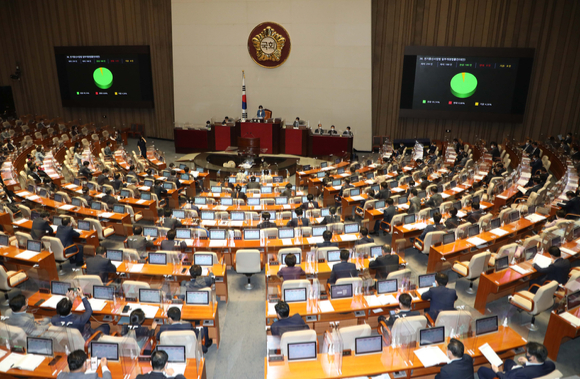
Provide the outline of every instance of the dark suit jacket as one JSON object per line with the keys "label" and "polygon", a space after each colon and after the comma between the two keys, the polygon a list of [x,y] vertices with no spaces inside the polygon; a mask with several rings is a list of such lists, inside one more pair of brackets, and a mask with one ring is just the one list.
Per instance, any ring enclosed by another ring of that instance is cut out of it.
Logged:
{"label": "dark suit jacket", "polygon": [[182,227],[183,225],[179,220],[171,217],[166,217],[165,219],[164,217],[163,227],[167,228],[174,229],[177,227]]}
{"label": "dark suit jacket", "polygon": [[491,156],[492,154],[492,159],[499,158],[500,158],[501,154],[498,148],[496,147],[490,151]]}
{"label": "dark suit jacket", "polygon": [[538,184],[526,190],[525,195],[529,196],[530,195],[535,192],[538,192],[543,186],[542,184]]}
{"label": "dark suit jacket", "polygon": [[389,198],[391,194],[391,190],[388,188],[384,189],[380,189],[377,196],[377,199],[383,199],[385,200]]}
{"label": "dark suit jacket", "polygon": [[164,373],[158,372],[152,372],[152,371],[146,374],[140,374],[136,376],[136,379],[182,379],[186,379],[186,377],[180,374],[174,377],[168,377],[163,374]]}
{"label": "dark suit jacket", "polygon": [[391,329],[397,319],[402,318],[408,317],[417,316],[421,315],[420,311],[414,311],[411,310],[407,311],[401,311],[398,313],[393,314],[395,315],[390,316],[386,322],[388,328]]}
{"label": "dark suit jacket", "polygon": [[184,322],[182,323],[178,323],[161,325],[156,337],[158,342],[159,340],[160,342],[160,336],[162,332],[167,331],[177,331],[181,330],[188,331],[194,331],[197,335],[198,333],[190,322]]}
{"label": "dark suit jacket", "polygon": [[341,262],[334,265],[331,273],[328,282],[332,284],[336,283],[337,279],[343,278],[358,277],[358,272],[354,263],[346,262]]}
{"label": "dark suit jacket", "polygon": [[471,356],[464,354],[460,360],[455,360],[446,365],[441,367],[440,373],[435,376],[435,379],[473,379],[474,375],[473,360]]}
{"label": "dark suit jacket", "polygon": [[419,212],[421,209],[421,200],[416,196],[409,200],[410,204],[409,203],[409,208],[407,211],[408,214],[414,214],[419,213]]}
{"label": "dark suit jacket", "polygon": [[113,187],[116,191],[120,190],[121,186],[122,188],[123,183],[120,179],[116,179],[115,181],[114,179],[112,183],[111,183]]}
{"label": "dark suit jacket", "polygon": [[427,227],[423,230],[422,234],[418,237],[422,242],[428,233],[436,231],[441,231],[445,229],[445,227],[441,224],[430,224],[432,225],[427,225]]}
{"label": "dark suit jacket", "polygon": [[91,170],[87,167],[83,166],[78,172],[79,177],[80,176],[83,176],[89,179],[89,181],[92,177],[92,173]]}
{"label": "dark suit jacket", "polygon": [[159,200],[161,196],[167,194],[167,190],[161,185],[154,185],[152,188],[152,190],[156,195]]}
{"label": "dark suit jacket", "polygon": [[332,215],[328,216],[324,216],[324,220],[319,224],[321,225],[326,225],[328,224],[340,222],[340,216],[338,215]]}
{"label": "dark suit jacket", "polygon": [[303,208],[308,209],[316,209],[320,208],[318,202],[316,201],[308,201],[304,203],[303,204]]}
{"label": "dark suit jacket", "polygon": [[57,326],[62,327],[62,326],[66,327],[75,328],[84,336],[86,327],[90,331],[90,324],[88,323],[92,314],[92,309],[90,304],[87,298],[83,297],[82,301],[84,305],[85,309],[83,314],[72,313],[67,316],[54,315],[51,319],[51,324]]}
{"label": "dark suit jacket", "polygon": [[110,195],[105,195],[102,199],[102,201],[106,203],[109,207],[110,208],[112,208],[116,203],[117,205],[117,199],[114,197]]}
{"label": "dark suit jacket", "polygon": [[570,271],[571,265],[570,260],[559,258],[556,260],[546,268],[542,268],[535,264],[533,265],[536,270],[541,273],[545,275],[542,281],[549,281],[556,280],[560,284],[564,285],[568,280],[568,275]]}
{"label": "dark suit jacket", "polygon": [[551,361],[546,361],[541,365],[527,365],[520,368],[511,369],[505,372],[498,371],[495,376],[500,379],[529,379],[541,377],[546,375],[550,373],[556,369],[555,364]]}
{"label": "dark suit jacket", "polygon": [[432,196],[429,199],[426,203],[426,206],[429,207],[436,207],[440,206],[443,201],[443,200],[442,196],[438,193],[437,193]]}
{"label": "dark suit jacket", "polygon": [[337,242],[323,241],[325,242],[317,243],[317,248],[326,247],[338,247],[338,243]]}
{"label": "dark suit jacket", "polygon": [[[50,226],[49,222],[41,218],[36,218],[33,222],[32,224],[31,233],[32,238],[36,240],[40,240],[43,236],[48,235],[53,235],[53,231],[51,227]],[[64,245],[65,247],[69,245]]]}
{"label": "dark suit jacket", "polygon": [[314,134],[318,134],[322,135],[326,133],[325,132],[324,129],[320,128],[321,129],[316,128],[318,129],[315,129]]}
{"label": "dark suit jacket", "polygon": [[271,334],[274,336],[281,336],[285,332],[291,331],[308,330],[309,328],[304,321],[301,316],[297,313],[290,317],[284,318],[286,319],[281,319],[273,323],[271,327]]}
{"label": "dark suit jacket", "polygon": [[116,273],[116,267],[111,262],[111,260],[103,256],[96,255],[93,257],[91,257],[86,260],[86,270],[87,274],[92,275],[99,275],[104,283],[108,280],[108,273]]}
{"label": "dark suit jacket", "polygon": [[431,288],[425,292],[421,296],[422,300],[430,300],[430,309],[428,313],[435,322],[440,311],[454,310],[454,303],[458,298],[455,290],[450,288],[437,286]]}
{"label": "dark suit jacket", "polygon": [[355,241],[355,246],[369,243],[374,243],[374,239],[370,237],[366,236],[368,237],[363,237]]}
{"label": "dark suit jacket", "polygon": [[564,210],[568,213],[576,214],[580,214],[580,197],[575,197],[569,200],[568,200],[563,203],[562,203],[557,204]]}
{"label": "dark suit jacket", "polygon": [[176,240],[162,240],[161,243],[160,250],[165,251],[176,251],[187,248],[187,245],[185,241],[181,241],[179,245],[175,245]]}
{"label": "dark suit jacket", "polygon": [[[291,227],[298,227],[299,225],[299,219],[297,218],[292,218],[286,225],[286,226]],[[302,226],[309,226],[310,224],[310,223],[309,219],[302,217],[301,216]]]}
{"label": "dark suit jacket", "polygon": [[60,240],[63,245],[64,248],[73,244],[73,239],[76,238],[80,237],[80,233],[79,233],[73,229],[70,225],[65,226],[59,225],[57,228],[56,237]]}
{"label": "dark suit jacket", "polygon": [[376,269],[376,279],[386,279],[389,273],[398,270],[399,264],[399,256],[396,254],[390,254],[388,255],[383,255],[378,257],[373,261],[369,261],[369,269]]}
{"label": "dark suit jacket", "polygon": [[246,187],[248,188],[246,189],[261,189],[261,187],[260,183],[256,182],[249,182]]}
{"label": "dark suit jacket", "polygon": [[243,199],[245,202],[247,199],[247,198],[246,194],[240,191],[241,192],[234,191],[232,195],[232,198],[235,199]]}
{"label": "dark suit jacket", "polygon": [[267,222],[264,221],[260,223],[256,226],[260,229],[272,228],[276,228],[278,226],[274,223],[269,221]]}
{"label": "dark suit jacket", "polygon": [[539,159],[537,160],[532,162],[530,166],[531,166],[531,170],[532,174],[535,174],[537,170],[538,170],[542,167],[543,167],[542,161]]}
{"label": "dark suit jacket", "polygon": [[461,223],[461,219],[456,216],[452,216],[454,217],[451,217],[445,221],[445,227],[449,229],[452,229],[457,227]]}
{"label": "dark suit jacket", "polygon": [[478,222],[480,218],[484,215],[484,211],[480,209],[472,212],[467,216],[466,220],[471,223],[474,224]]}

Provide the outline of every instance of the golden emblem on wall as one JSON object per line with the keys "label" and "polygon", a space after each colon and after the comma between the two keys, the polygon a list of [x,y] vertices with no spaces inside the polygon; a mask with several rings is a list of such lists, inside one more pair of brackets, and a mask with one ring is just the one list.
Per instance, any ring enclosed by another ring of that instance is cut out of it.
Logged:
{"label": "golden emblem on wall", "polygon": [[248,49],[251,57],[257,64],[263,67],[272,68],[277,67],[284,63],[288,57],[290,52],[290,39],[287,31],[281,25],[271,22],[258,24],[252,31],[248,39]]}

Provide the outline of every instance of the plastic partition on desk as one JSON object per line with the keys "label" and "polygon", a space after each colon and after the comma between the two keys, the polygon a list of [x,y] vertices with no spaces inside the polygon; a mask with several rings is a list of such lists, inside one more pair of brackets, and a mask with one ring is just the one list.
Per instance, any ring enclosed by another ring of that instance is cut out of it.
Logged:
{"label": "plastic partition on desk", "polygon": [[343,350],[344,346],[342,338],[339,332],[339,322],[330,322],[330,329],[325,332],[323,336],[321,349],[320,350],[322,354],[326,354],[326,359],[322,359],[323,368],[326,374],[330,377],[340,376],[342,373],[342,368]]}

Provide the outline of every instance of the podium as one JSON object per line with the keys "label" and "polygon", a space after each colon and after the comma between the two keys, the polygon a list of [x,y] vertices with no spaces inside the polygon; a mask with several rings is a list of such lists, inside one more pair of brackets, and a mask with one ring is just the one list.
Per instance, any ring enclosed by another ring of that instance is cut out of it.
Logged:
{"label": "podium", "polygon": [[236,121],[236,130],[235,135],[240,136],[252,135],[259,139],[260,146],[264,153],[271,154],[279,154],[280,152],[279,144],[281,133],[281,123],[279,122],[270,123],[266,122],[246,122]]}
{"label": "podium", "polygon": [[261,153],[260,146],[260,138],[254,137],[238,137],[238,155],[242,156],[251,157],[256,157]]}

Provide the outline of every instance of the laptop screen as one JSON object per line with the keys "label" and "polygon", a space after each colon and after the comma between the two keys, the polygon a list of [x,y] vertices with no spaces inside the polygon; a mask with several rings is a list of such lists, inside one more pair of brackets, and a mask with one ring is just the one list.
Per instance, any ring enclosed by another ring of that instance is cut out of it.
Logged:
{"label": "laptop screen", "polygon": [[185,173],[183,174],[181,174],[180,177],[181,180],[188,180],[190,179],[189,174]]}
{"label": "laptop screen", "polygon": [[462,206],[461,201],[457,201],[452,204],[455,209],[457,210],[461,210],[462,208]]}
{"label": "laptop screen", "polygon": [[162,265],[166,265],[167,263],[167,255],[164,253],[156,253],[150,252],[148,255],[148,263],[151,264]]}
{"label": "laptop screen", "polygon": [[161,301],[161,293],[160,291],[156,289],[152,289],[140,288],[139,291],[139,302],[150,303],[160,303]]}
{"label": "laptop screen", "polygon": [[398,286],[397,279],[392,279],[388,280],[381,280],[377,281],[377,285],[376,287],[377,291],[377,294],[392,293],[397,292],[398,288]]}
{"label": "laptop screen", "polygon": [[289,238],[294,238],[294,228],[281,228],[279,229],[278,230],[278,238],[282,239]]}
{"label": "laptop screen", "polygon": [[501,225],[501,221],[499,217],[498,218],[492,219],[490,223],[492,229],[495,229],[500,227]]}
{"label": "laptop screen", "polygon": [[212,193],[220,193],[222,192],[222,188],[219,186],[212,186],[210,189]]}
{"label": "laptop screen", "polygon": [[420,346],[424,346],[443,343],[445,339],[445,326],[436,327],[425,329],[420,329]]}
{"label": "laptop screen", "polygon": [[78,228],[81,230],[85,231],[89,231],[90,229],[90,223],[89,221],[79,220],[78,223]]}
{"label": "laptop screen", "polygon": [[106,253],[106,257],[112,261],[119,261],[119,262],[123,261],[123,251],[121,250],[108,249]]}
{"label": "laptop screen", "polygon": [[360,194],[360,189],[356,188],[357,189],[351,189],[350,193],[350,197],[357,196],[361,195]]}
{"label": "laptop screen", "polygon": [[475,236],[479,234],[479,226],[480,225],[476,224],[471,226],[468,228],[468,236],[471,237]]}
{"label": "laptop screen", "polygon": [[431,287],[435,285],[435,275],[437,274],[426,274],[424,275],[420,275],[418,276],[419,288],[424,288]]}
{"label": "laptop screen", "polygon": [[268,186],[266,186],[261,188],[261,193],[264,194],[271,194],[272,192],[272,187]]}
{"label": "laptop screen", "polygon": [[235,211],[237,212],[231,212],[230,215],[231,221],[244,221],[245,219],[245,212]]}
{"label": "laptop screen", "polygon": [[206,198],[202,197],[197,197],[194,199],[194,203],[198,205],[205,205],[206,203]]}
{"label": "laptop screen", "polygon": [[101,210],[102,205],[100,204],[102,203],[96,202],[92,202],[91,205],[91,209],[96,210]]}
{"label": "laptop screen", "polygon": [[77,206],[81,206],[81,200],[78,198],[73,198],[71,201],[72,205]]}
{"label": "laptop screen", "polygon": [[282,183],[283,181],[283,177],[281,176],[274,176],[273,179],[273,183]]}
{"label": "laptop screen", "polygon": [[453,243],[455,240],[455,233],[453,232],[449,233],[448,233],[443,236],[443,242],[444,246],[446,244]]}
{"label": "laptop screen", "polygon": [[306,301],[306,288],[302,287],[304,288],[288,288],[284,289],[284,301],[288,303],[293,302],[301,302]]}
{"label": "laptop screen", "polygon": [[370,248],[370,256],[375,258],[378,257],[382,255],[382,246],[374,246]]}
{"label": "laptop screen", "polygon": [[70,282],[52,281],[51,284],[51,294],[56,295],[66,295],[68,291],[68,288],[71,288],[71,284]]}
{"label": "laptop screen", "polygon": [[330,262],[339,262],[340,260],[340,250],[333,250],[331,251],[327,251],[327,261]]}
{"label": "laptop screen", "polygon": [[296,264],[298,264],[298,266],[301,262],[301,254],[299,253],[285,253],[281,254],[281,263],[284,264],[285,264],[285,260],[286,256],[290,255],[294,255],[296,258]]}
{"label": "laptop screen", "polygon": [[346,223],[348,224],[344,224],[344,233],[346,234],[359,233],[359,224],[357,223]]}
{"label": "laptop screen", "polygon": [[185,217],[185,211],[183,210],[173,210],[172,213],[173,217],[179,219],[184,219]]}
{"label": "laptop screen", "polygon": [[158,229],[155,227],[144,227],[143,230],[143,235],[146,236],[154,238],[157,238],[158,236]]}
{"label": "laptop screen", "polygon": [[498,315],[491,316],[482,318],[476,320],[476,336],[489,333],[498,331],[499,324],[498,323]]}
{"label": "laptop screen", "polygon": [[380,200],[380,201],[375,202],[375,209],[379,209],[384,208],[386,204],[384,200]]}
{"label": "laptop screen", "polygon": [[213,256],[212,254],[208,254],[196,253],[193,258],[194,258],[194,263],[195,265],[206,266],[213,266]]}
{"label": "laptop screen", "polygon": [[131,197],[130,191],[126,190],[121,190],[120,195],[120,196],[124,198],[128,198]]}
{"label": "laptop screen", "polygon": [[57,202],[62,202],[63,200],[62,195],[58,194],[55,194],[54,197],[54,201]]}
{"label": "laptop screen", "polygon": [[119,359],[118,345],[119,344],[115,343],[91,342],[91,357],[97,357],[98,359],[105,358],[112,361],[118,361]]}
{"label": "laptop screen", "polygon": [[404,217],[404,224],[411,224],[415,222],[415,214],[411,214]]}
{"label": "laptop screen", "polygon": [[106,300],[113,300],[114,298],[114,287],[113,287],[94,285],[93,288],[93,298],[97,299]]}
{"label": "laptop screen", "polygon": [[340,186],[341,184],[341,180],[339,179],[334,180],[332,182],[332,186]]}
{"label": "laptop screen", "polygon": [[247,200],[247,204],[251,206],[259,206],[260,204],[260,198],[248,198]]}
{"label": "laptop screen", "polygon": [[176,229],[176,238],[179,239],[191,239],[191,230],[189,229]]}
{"label": "laptop screen", "polygon": [[228,183],[236,183],[236,177],[229,177],[228,179]]}
{"label": "laptop screen", "polygon": [[520,212],[519,211],[515,211],[511,213],[510,214],[510,222],[515,222],[515,221],[519,220],[520,216]]}
{"label": "laptop screen", "polygon": [[559,247],[561,244],[561,237],[559,236],[557,236],[553,238],[551,242],[551,246]]}
{"label": "laptop screen", "polygon": [[231,198],[222,198],[220,202],[221,202],[221,205],[228,206],[234,205],[233,204],[233,199]]}
{"label": "laptop screen", "polygon": [[53,356],[53,340],[50,338],[45,338],[27,337],[27,345],[26,354],[36,354],[46,356]]}
{"label": "laptop screen", "polygon": [[126,209],[125,210],[125,206],[121,205],[114,205],[113,210],[114,213],[117,213],[124,214]]}
{"label": "laptop screen", "polygon": [[144,200],[151,200],[152,198],[151,193],[141,193],[141,199]]}
{"label": "laptop screen", "polygon": [[144,186],[147,187],[152,187],[154,183],[153,180],[144,180]]}
{"label": "laptop screen", "polygon": [[186,304],[195,305],[209,305],[209,291],[186,291]]}
{"label": "laptop screen", "polygon": [[509,267],[509,256],[505,256],[496,260],[495,265],[496,266],[495,269],[496,271],[500,271],[505,269]]}
{"label": "laptop screen", "polygon": [[349,284],[331,285],[331,299],[349,298],[353,296],[353,287],[351,283],[347,283]]}
{"label": "laptop screen", "polygon": [[316,226],[312,228],[312,233],[313,237],[322,236],[323,232],[327,230],[326,226]]}
{"label": "laptop screen", "polygon": [[322,217],[329,216],[330,214],[330,209],[328,208],[325,208],[321,209],[321,215]]}
{"label": "laptop screen", "polygon": [[212,240],[225,240],[226,238],[226,230],[216,229],[209,231],[209,238]]}
{"label": "laptop screen", "polygon": [[406,196],[402,196],[397,199],[399,205],[406,204],[407,202],[407,198]]}
{"label": "laptop screen", "polygon": [[328,166],[328,162],[321,162],[321,168],[326,168]]}
{"label": "laptop screen", "polygon": [[276,197],[275,200],[275,204],[278,205],[284,205],[288,204],[288,198],[286,197]]}
{"label": "laptop screen", "polygon": [[62,217],[60,217],[54,216],[53,219],[53,223],[55,226],[59,226],[62,225]]}
{"label": "laptop screen", "polygon": [[382,336],[378,336],[360,337],[355,338],[355,355],[369,354],[376,353],[382,353]]}
{"label": "laptop screen", "polygon": [[200,216],[201,220],[214,220],[215,218],[215,212],[211,211],[201,211],[201,215]]}
{"label": "laptop screen", "polygon": [[36,241],[28,240],[27,243],[27,250],[35,252],[40,252],[41,250],[41,243],[40,241]]}
{"label": "laptop screen", "polygon": [[326,173],[325,175],[325,172],[319,172],[315,175],[317,175],[317,178],[321,178],[325,177]]}
{"label": "laptop screen", "polygon": [[311,165],[304,165],[302,168],[303,171],[309,171],[311,169]]}
{"label": "laptop screen", "polygon": [[311,342],[295,343],[288,343],[287,347],[288,361],[307,360],[315,360],[317,357],[317,352],[316,341]]}
{"label": "laptop screen", "polygon": [[9,237],[5,235],[0,235],[0,246],[9,246]]}
{"label": "laptop screen", "polygon": [[187,347],[183,346],[156,345],[156,350],[165,351],[168,356],[168,362],[175,363],[186,363],[186,348]]}

